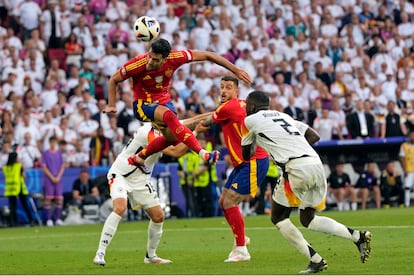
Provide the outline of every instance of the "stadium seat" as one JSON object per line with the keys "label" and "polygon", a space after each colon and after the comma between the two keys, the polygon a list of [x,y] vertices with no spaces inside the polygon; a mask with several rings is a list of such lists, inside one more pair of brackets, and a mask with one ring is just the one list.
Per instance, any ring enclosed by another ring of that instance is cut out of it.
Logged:
{"label": "stadium seat", "polygon": [[351,184],[354,185],[357,183],[359,176],[359,175],[355,170],[352,164],[351,163],[348,163],[344,164],[344,171],[349,174],[350,180],[351,180]]}
{"label": "stadium seat", "polygon": [[55,59],[59,60],[60,68],[66,71],[67,71],[66,59],[67,55],[64,49],[48,49],[47,52],[49,62],[51,59]]}

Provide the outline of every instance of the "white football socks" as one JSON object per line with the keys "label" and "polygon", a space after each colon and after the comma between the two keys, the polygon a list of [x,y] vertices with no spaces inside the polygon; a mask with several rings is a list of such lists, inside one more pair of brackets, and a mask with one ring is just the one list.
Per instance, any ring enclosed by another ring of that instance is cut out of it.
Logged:
{"label": "white football socks", "polygon": [[310,222],[308,228],[314,231],[321,232],[351,240],[355,241],[354,242],[358,241],[359,237],[359,231],[354,231],[352,235],[345,225],[344,225],[328,217],[320,216],[314,216],[313,220]]}
{"label": "white football socks", "polygon": [[109,245],[112,239],[116,232],[119,222],[123,218],[114,212],[112,212],[107,218],[105,222],[102,230],[98,249],[97,253],[104,253],[105,255],[106,249]]}
{"label": "white football socks", "polygon": [[152,257],[156,256],[156,250],[159,244],[162,235],[163,229],[162,231],[163,223],[164,222],[159,223],[155,223],[151,219],[148,226],[148,232],[147,251],[148,257]]}
{"label": "white football socks", "polygon": [[[323,259],[309,244],[304,238],[301,232],[294,225],[289,218],[277,223],[276,226],[279,231],[284,238],[289,241],[291,245],[295,247],[299,252],[308,258],[312,262],[318,263]],[[311,257],[311,248],[314,253]]]}

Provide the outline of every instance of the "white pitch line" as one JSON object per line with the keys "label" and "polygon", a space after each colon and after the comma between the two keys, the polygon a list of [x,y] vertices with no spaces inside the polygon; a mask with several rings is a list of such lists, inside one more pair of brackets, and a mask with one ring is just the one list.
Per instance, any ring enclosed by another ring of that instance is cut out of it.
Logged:
{"label": "white pitch line", "polygon": [[[5,240],[15,240],[34,239],[32,238],[41,239],[48,239],[56,237],[78,237],[93,236],[99,238],[100,232],[80,233],[79,232],[60,234],[56,234],[48,232],[46,233],[42,232],[41,228],[34,228],[33,234],[27,236],[5,237],[0,237],[0,241]],[[167,227],[163,229],[163,232],[189,232],[212,231],[230,231],[230,229],[226,227],[216,227],[194,228],[180,228],[168,229],[168,225]],[[351,226],[352,228],[357,229],[410,229],[414,228],[414,225],[388,225],[386,226]],[[274,227],[246,227],[246,231],[273,231],[277,229]],[[142,232],[147,232],[146,227],[145,229],[125,230],[119,229],[117,234],[134,234]],[[306,229],[303,227],[298,227],[300,229]]]}

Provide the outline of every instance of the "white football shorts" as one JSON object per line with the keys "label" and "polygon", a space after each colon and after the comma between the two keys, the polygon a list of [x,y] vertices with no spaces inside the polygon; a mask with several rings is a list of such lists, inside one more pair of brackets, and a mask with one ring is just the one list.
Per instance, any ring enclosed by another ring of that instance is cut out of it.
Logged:
{"label": "white football shorts", "polygon": [[287,183],[282,175],[279,184],[275,188],[273,196],[274,201],[286,207],[298,207],[303,210],[307,207],[311,207],[317,210],[323,210],[325,206],[327,188],[327,184],[324,169],[319,157],[304,157],[300,158],[294,159],[288,162],[285,169],[288,177],[288,181]]}
{"label": "white football shorts", "polygon": [[115,174],[115,178],[113,173],[110,174],[108,174],[108,179],[110,187],[110,193],[112,200],[119,198],[128,198],[130,203],[131,208],[134,210],[141,208],[145,210],[155,206],[160,205],[160,202],[156,191],[151,184],[151,179],[150,175],[141,175],[137,177],[130,178]]}

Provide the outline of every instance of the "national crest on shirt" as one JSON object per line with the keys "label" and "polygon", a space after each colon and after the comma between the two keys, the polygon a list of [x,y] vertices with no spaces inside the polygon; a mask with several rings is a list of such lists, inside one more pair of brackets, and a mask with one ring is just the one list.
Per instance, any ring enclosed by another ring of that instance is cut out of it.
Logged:
{"label": "national crest on shirt", "polygon": [[169,68],[165,70],[165,76],[169,78],[173,75],[174,71],[170,68]]}
{"label": "national crest on shirt", "polygon": [[158,76],[154,78],[156,79],[155,80],[157,84],[161,84],[163,81],[163,76]]}

